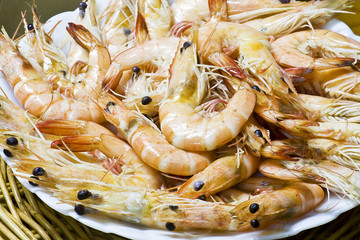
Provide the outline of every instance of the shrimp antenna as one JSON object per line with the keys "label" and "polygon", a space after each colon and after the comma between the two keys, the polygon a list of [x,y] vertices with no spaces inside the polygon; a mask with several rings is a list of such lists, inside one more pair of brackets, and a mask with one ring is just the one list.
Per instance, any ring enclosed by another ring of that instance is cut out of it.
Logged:
{"label": "shrimp antenna", "polygon": [[119,161],[120,161],[122,157],[124,154],[124,153],[115,160],[117,161],[114,161],[114,162],[102,177],[99,181],[101,182],[112,169],[113,167],[114,169],[115,164]]}
{"label": "shrimp antenna", "polygon": [[12,37],[12,40],[15,41],[17,40],[14,40],[21,26],[22,25],[26,15],[27,11],[25,10],[24,14],[23,12],[21,12],[22,18],[19,23]]}

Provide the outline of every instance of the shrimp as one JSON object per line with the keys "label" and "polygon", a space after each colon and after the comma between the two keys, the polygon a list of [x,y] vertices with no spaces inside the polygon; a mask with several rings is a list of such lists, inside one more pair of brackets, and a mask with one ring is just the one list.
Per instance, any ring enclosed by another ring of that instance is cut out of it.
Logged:
{"label": "shrimp", "polygon": [[[243,231],[263,227],[273,222],[299,216],[315,208],[322,200],[324,196],[323,190],[317,185],[301,183],[290,184],[283,188],[270,193],[257,196],[236,206],[193,199],[180,198],[174,193],[170,193],[165,191],[131,187],[124,187],[98,181],[87,180],[88,176],[62,177],[62,173],[67,171],[67,168],[54,165],[46,169],[47,174],[38,177],[39,180],[22,175],[32,181],[51,190],[62,202],[75,204],[75,211],[81,215],[95,211],[98,214],[102,214],[125,221],[135,222],[143,225],[165,229],[171,231],[201,228],[208,229],[234,231]],[[254,212],[250,205],[256,203],[258,207]],[[91,193],[84,196],[82,190]],[[21,169],[21,160],[16,168]]]}
{"label": "shrimp", "polygon": [[325,138],[335,140],[342,141],[359,144],[360,142],[360,131],[359,133],[360,125],[357,123],[339,122],[333,123],[335,122],[318,122],[309,120],[299,119],[287,119],[276,122],[278,125],[290,134],[294,136],[298,136],[306,139],[313,138]]}
{"label": "shrimp", "polygon": [[[344,166],[338,164],[323,160],[300,159],[297,161],[275,160],[267,160],[261,163],[259,169],[265,176],[270,176],[279,179],[288,179],[302,181],[305,179],[302,177],[308,175],[308,179],[319,178],[324,179],[322,185],[323,186],[328,188],[332,191],[344,194],[352,200],[359,201],[360,193],[360,187],[359,183],[360,179],[360,173]],[[273,174],[276,170],[277,174]]]}
{"label": "shrimp", "polygon": [[178,175],[187,176],[192,175],[204,169],[209,165],[212,158],[210,153],[203,153],[187,152],[179,149],[169,144],[159,131],[147,121],[140,117],[138,113],[127,109],[125,105],[118,99],[111,95],[100,97],[98,101],[99,106],[102,108],[106,119],[115,126],[121,132],[122,132],[128,142],[133,148],[138,156],[147,164],[156,169],[162,172]]}
{"label": "shrimp", "polygon": [[[261,17],[261,16],[274,14],[294,9],[294,8],[309,4],[309,3],[302,2],[293,0],[289,1],[269,0],[258,0],[254,1],[246,0],[226,0],[227,8],[227,12],[228,20],[232,22],[244,22],[254,18]],[[173,3],[171,7],[172,12],[173,16],[173,21],[175,24],[184,21],[190,21],[199,24],[206,21],[210,18],[210,13],[208,3],[208,1],[204,0],[198,0],[194,1],[186,0],[178,0]]]}
{"label": "shrimp", "polygon": [[137,2],[138,6],[138,10],[140,14],[144,17],[147,29],[149,33],[150,39],[156,39],[167,36],[171,26],[171,13],[169,3],[167,0],[140,0]]}
{"label": "shrimp", "polygon": [[66,63],[66,57],[64,53],[56,46],[52,39],[44,30],[41,22],[38,17],[34,6],[32,6],[33,20],[33,24],[27,24],[25,17],[23,20],[25,28],[26,38],[25,37],[26,50],[26,54],[23,50],[24,55],[29,56],[26,58],[31,58],[35,59],[40,66],[44,71],[47,78],[52,78],[54,74],[59,77],[65,77],[65,75],[68,70]]}
{"label": "shrimp", "polygon": [[[107,70],[110,66],[111,60],[110,55],[107,49],[97,38],[93,36],[89,30],[80,25],[77,25],[73,23],[69,23],[67,29],[70,35],[74,38],[77,43],[89,52],[89,56],[87,65],[87,69],[83,77],[76,79],[77,83],[72,83],[68,82],[60,85],[59,87],[60,92],[64,92],[65,95],[70,96],[75,99],[87,99],[91,96],[97,97],[96,96],[103,91],[102,85],[102,81],[106,74]],[[52,86],[55,88],[57,86]]]}
{"label": "shrimp", "polygon": [[346,142],[338,141],[327,139],[288,139],[284,140],[277,140],[272,142],[272,145],[267,145],[262,148],[260,152],[263,157],[275,159],[286,159],[290,160],[293,158],[299,157],[303,158],[320,159],[328,160],[335,163],[342,165],[355,170],[360,170],[359,154],[360,146],[356,144]]}
{"label": "shrimp", "polygon": [[304,28],[309,27],[309,24],[316,28],[320,27],[326,23],[334,17],[336,13],[344,12],[343,10],[350,6],[352,1],[350,0],[325,0],[321,1],[311,1],[307,4],[285,12],[276,14],[272,16],[266,17],[262,19],[255,19],[243,23],[263,33],[264,35],[269,36],[278,37],[283,36]]}
{"label": "shrimp", "polygon": [[64,150],[69,149],[74,152],[84,152],[96,150],[99,150],[109,158],[120,161],[121,169],[124,169],[129,178],[133,178],[134,180],[139,182],[136,186],[148,187],[154,189],[159,189],[163,181],[162,177],[159,172],[145,164],[136,154],[132,148],[126,143],[113,135],[103,134],[98,135],[81,135],[64,137],[51,143],[51,147],[56,149],[59,148]]}
{"label": "shrimp", "polygon": [[32,66],[31,64],[17,49],[14,42],[5,34],[0,34],[0,55],[1,59],[0,64],[0,68],[7,80],[13,88],[15,96],[23,107],[36,117],[42,116],[43,119],[57,118],[64,119],[74,119],[91,120],[97,122],[105,121],[101,111],[95,103],[85,100],[81,101],[77,101],[71,98],[61,96],[59,92],[54,92],[51,85],[46,79],[44,72],[40,71]]}
{"label": "shrimp", "polygon": [[[273,93],[284,101],[287,102],[295,97],[289,95],[289,87],[294,93],[296,92],[289,78],[284,74],[272,55],[270,49],[270,44],[265,36],[257,30],[242,24],[219,21],[219,16],[216,16],[215,9],[211,11],[214,15],[206,24],[199,28],[199,36],[198,40],[199,48],[199,53],[202,61],[209,62],[217,66],[223,67],[234,76],[244,78],[245,76],[242,68],[247,69],[257,78],[260,80],[264,88],[267,93]],[[210,7],[214,8],[224,0],[218,0]],[[225,54],[223,49],[231,49],[231,53]],[[228,56],[237,57],[238,63]]]}
{"label": "shrimp", "polygon": [[99,163],[98,159],[86,153],[75,153],[70,154],[61,150],[51,148],[51,141],[42,139],[38,137],[29,135],[25,133],[10,130],[6,130],[0,129],[0,145],[4,150],[4,154],[8,157],[16,159],[28,159],[53,163],[55,162],[57,164],[62,165],[70,163]]}
{"label": "shrimp", "polygon": [[257,170],[261,159],[250,154],[245,151],[244,153],[236,153],[231,155],[218,158],[202,171],[198,173],[193,176],[188,180],[178,189],[177,194],[181,197],[192,198],[196,198],[202,196],[208,197],[210,195],[218,192],[228,188],[249,177]]}
{"label": "shrimp", "polygon": [[[169,89],[169,94],[167,98],[160,107],[159,114],[161,125],[161,130],[169,142],[182,149],[192,151],[211,151],[221,146],[235,138],[239,133],[254,109],[256,99],[255,94],[245,88],[238,90],[221,112],[213,116],[203,116],[196,109],[201,99],[204,95],[204,90],[201,89],[201,79],[197,79],[196,69],[194,69],[196,62],[195,45],[190,42],[184,42],[181,54],[178,53],[172,65]],[[246,106],[242,105],[246,102]]]}
{"label": "shrimp", "polygon": [[319,29],[298,32],[287,35],[278,39],[272,43],[272,52],[277,62],[281,65],[285,67],[307,68],[314,69],[321,69],[334,68],[342,66],[350,66],[360,59],[360,43],[354,40],[329,30]]}
{"label": "shrimp", "polygon": [[344,67],[334,68],[328,69],[314,70],[310,68],[289,68],[284,70],[289,73],[292,80],[297,87],[302,91],[310,94],[331,97],[346,99],[359,102],[360,100],[360,84],[359,86],[360,72],[353,69],[353,68],[348,66],[349,67]]}
{"label": "shrimp", "polygon": [[135,2],[130,0],[131,1],[124,1],[110,0],[107,5],[103,12],[98,16],[98,19],[104,21],[101,25],[101,29],[104,34],[105,41],[111,57],[113,59],[119,54],[127,49],[127,48],[132,46],[131,42],[131,34],[135,27],[135,20],[134,16],[135,10]]}

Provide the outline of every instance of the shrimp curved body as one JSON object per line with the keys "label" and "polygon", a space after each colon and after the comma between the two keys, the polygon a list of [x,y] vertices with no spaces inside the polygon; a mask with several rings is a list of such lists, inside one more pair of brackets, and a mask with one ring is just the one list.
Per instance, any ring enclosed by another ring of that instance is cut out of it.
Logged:
{"label": "shrimp curved body", "polygon": [[14,43],[6,36],[0,33],[0,43],[1,55],[0,67],[10,85],[13,87],[15,96],[23,107],[36,117],[42,116],[45,119],[55,118],[66,119],[74,119],[91,120],[97,122],[102,122],[104,118],[100,110],[95,103],[88,101],[77,101],[73,99],[62,96],[59,92],[53,91],[51,84],[46,79],[44,73],[33,67],[29,61],[18,51]]}
{"label": "shrimp curved body", "polygon": [[169,89],[169,94],[167,98],[160,107],[159,114],[161,125],[161,129],[167,140],[177,147],[185,150],[194,151],[211,151],[221,146],[235,138],[239,133],[251,114],[255,106],[256,100],[255,94],[245,88],[238,90],[221,112],[213,116],[204,116],[196,110],[200,98],[205,95],[202,90],[200,80],[195,73],[196,58],[194,53],[195,49],[195,44],[181,50],[181,54],[177,54],[171,68],[171,75]]}
{"label": "shrimp curved body", "polygon": [[[238,74],[241,68],[249,70],[255,77],[259,79],[267,93],[275,93],[279,98],[289,100],[289,88],[294,89],[291,82],[283,74],[281,69],[276,62],[270,50],[270,44],[263,34],[256,30],[243,24],[239,24],[227,22],[220,22],[215,18],[211,18],[206,24],[199,28],[199,37],[198,41],[201,59],[214,65],[223,67],[233,75],[244,79],[244,76]],[[228,55],[224,53],[223,49],[233,49],[232,56],[236,56],[239,64],[232,60]]]}
{"label": "shrimp curved body", "polygon": [[[191,198],[196,198],[202,195],[208,196],[216,193],[228,188],[249,177],[257,170],[260,162],[260,158],[256,157],[251,154],[245,152],[239,156],[235,154],[231,156],[225,156],[217,159],[213,162],[206,168],[202,171],[198,173],[193,176],[188,180],[178,189],[177,193],[180,197]],[[199,185],[201,186],[199,190]]]}
{"label": "shrimp curved body", "polygon": [[202,153],[204,154],[183,151],[179,149],[168,143],[168,142],[158,130],[152,126],[135,112],[128,110],[124,104],[120,100],[113,96],[109,95],[111,97],[101,97],[98,102],[102,109],[107,120],[116,126],[118,130],[122,132],[128,142],[133,148],[138,156],[140,156],[143,161],[152,167],[162,172],[167,173],[185,176],[192,175],[204,169],[209,165],[212,158],[210,153]]}
{"label": "shrimp curved body", "polygon": [[334,68],[342,66],[352,65],[356,60],[360,59],[360,43],[354,40],[329,30],[319,29],[298,32],[287,35],[278,39],[272,43],[272,52],[277,62],[281,65],[285,67],[307,68],[314,69],[319,69]]}

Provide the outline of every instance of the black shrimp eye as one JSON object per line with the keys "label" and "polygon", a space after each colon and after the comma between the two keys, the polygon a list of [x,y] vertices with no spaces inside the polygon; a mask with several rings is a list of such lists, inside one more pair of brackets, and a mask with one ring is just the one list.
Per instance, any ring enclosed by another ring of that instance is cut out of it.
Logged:
{"label": "black shrimp eye", "polygon": [[290,0],[278,0],[283,4],[291,3],[290,2]]}
{"label": "black shrimp eye", "polygon": [[77,197],[79,200],[83,200],[88,198],[92,196],[92,193],[86,189],[84,190],[80,190],[77,195]]}
{"label": "black shrimp eye", "polygon": [[125,35],[130,35],[131,34],[131,30],[128,28],[124,28],[123,30]]}
{"label": "black shrimp eye", "polygon": [[[39,185],[29,180],[29,184],[33,186],[37,186]],[[41,180],[39,178],[35,176],[33,176],[29,177],[34,179]]]}
{"label": "black shrimp eye", "polygon": [[204,201],[206,200],[206,196],[204,195],[202,195],[197,198],[198,199]]}
{"label": "black shrimp eye", "polygon": [[138,74],[140,72],[140,68],[137,66],[136,66],[132,68],[133,73]]}
{"label": "black shrimp eye", "polygon": [[110,101],[110,102],[107,103],[105,108],[103,109],[107,112],[110,112],[109,107],[111,106],[115,106],[116,104],[115,103]]}
{"label": "black shrimp eye", "polygon": [[193,44],[190,42],[186,41],[185,43],[184,41],[183,48],[185,49],[191,46]]}
{"label": "black shrimp eye", "polygon": [[6,141],[6,144],[12,146],[14,146],[18,144],[18,142],[17,138],[13,137],[9,137]]}
{"label": "black shrimp eye", "polygon": [[152,98],[148,96],[144,96],[146,97],[143,97],[141,103],[143,104],[141,105],[146,105],[150,103],[152,100]]}
{"label": "black shrimp eye", "polygon": [[85,213],[85,208],[84,206],[80,204],[76,204],[74,208],[75,212],[79,215],[84,215]]}
{"label": "black shrimp eye", "polygon": [[259,204],[255,203],[252,203],[249,207],[250,214],[251,213],[256,213],[259,209]]}
{"label": "black shrimp eye", "polygon": [[193,186],[195,191],[198,191],[202,189],[204,185],[204,182],[200,181],[197,181],[193,184],[195,185]]}
{"label": "black shrimp eye", "polygon": [[87,6],[86,2],[81,2],[79,5],[79,9],[81,10],[85,10],[87,7]]}
{"label": "black shrimp eye", "polygon": [[13,157],[12,153],[8,150],[6,149],[4,149],[3,152],[5,155],[5,156],[9,157]]}
{"label": "black shrimp eye", "polygon": [[263,135],[262,132],[260,131],[262,130],[255,130],[254,132],[256,136],[261,137],[262,139]]}
{"label": "black shrimp eye", "polygon": [[176,211],[179,207],[174,205],[169,205],[169,207],[172,211]]}
{"label": "black shrimp eye", "polygon": [[34,167],[32,174],[35,176],[41,176],[45,174],[45,169],[41,167],[36,167],[35,169]]}
{"label": "black shrimp eye", "polygon": [[34,27],[32,23],[29,23],[27,27],[28,30],[30,31],[34,29]]}
{"label": "black shrimp eye", "polygon": [[256,228],[258,228],[260,225],[259,221],[256,219],[252,219],[250,222],[251,227]]}
{"label": "black shrimp eye", "polygon": [[176,227],[175,227],[174,223],[170,222],[166,222],[165,227],[166,229],[170,231],[174,231]]}
{"label": "black shrimp eye", "polygon": [[60,72],[64,75],[62,76],[66,76],[66,71],[64,70],[60,70]]}
{"label": "black shrimp eye", "polygon": [[256,85],[255,85],[251,87],[253,88],[253,89],[259,92],[261,91],[259,87]]}

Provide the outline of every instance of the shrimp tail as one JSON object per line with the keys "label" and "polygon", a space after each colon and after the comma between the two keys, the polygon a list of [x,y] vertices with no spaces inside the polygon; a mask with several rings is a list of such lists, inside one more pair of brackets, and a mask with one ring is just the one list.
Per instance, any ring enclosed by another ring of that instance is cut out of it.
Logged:
{"label": "shrimp tail", "polygon": [[228,20],[227,5],[227,1],[225,0],[208,0],[208,4],[211,18],[216,18],[223,21],[227,21]]}
{"label": "shrimp tail", "polygon": [[90,31],[81,25],[78,25],[74,23],[69,22],[67,27],[66,28],[66,29],[73,39],[82,47],[88,50],[90,50],[91,46],[94,44],[98,45],[102,45],[100,41],[94,36],[90,33]]}
{"label": "shrimp tail", "polygon": [[189,21],[182,21],[173,25],[171,29],[170,30],[171,35],[176,37],[180,37],[181,35],[185,33],[185,31],[193,27],[193,22]]}
{"label": "shrimp tail", "polygon": [[147,28],[146,22],[144,18],[140,12],[139,11],[136,19],[135,32],[135,38],[138,43],[142,43],[149,40],[150,38],[149,32]]}

